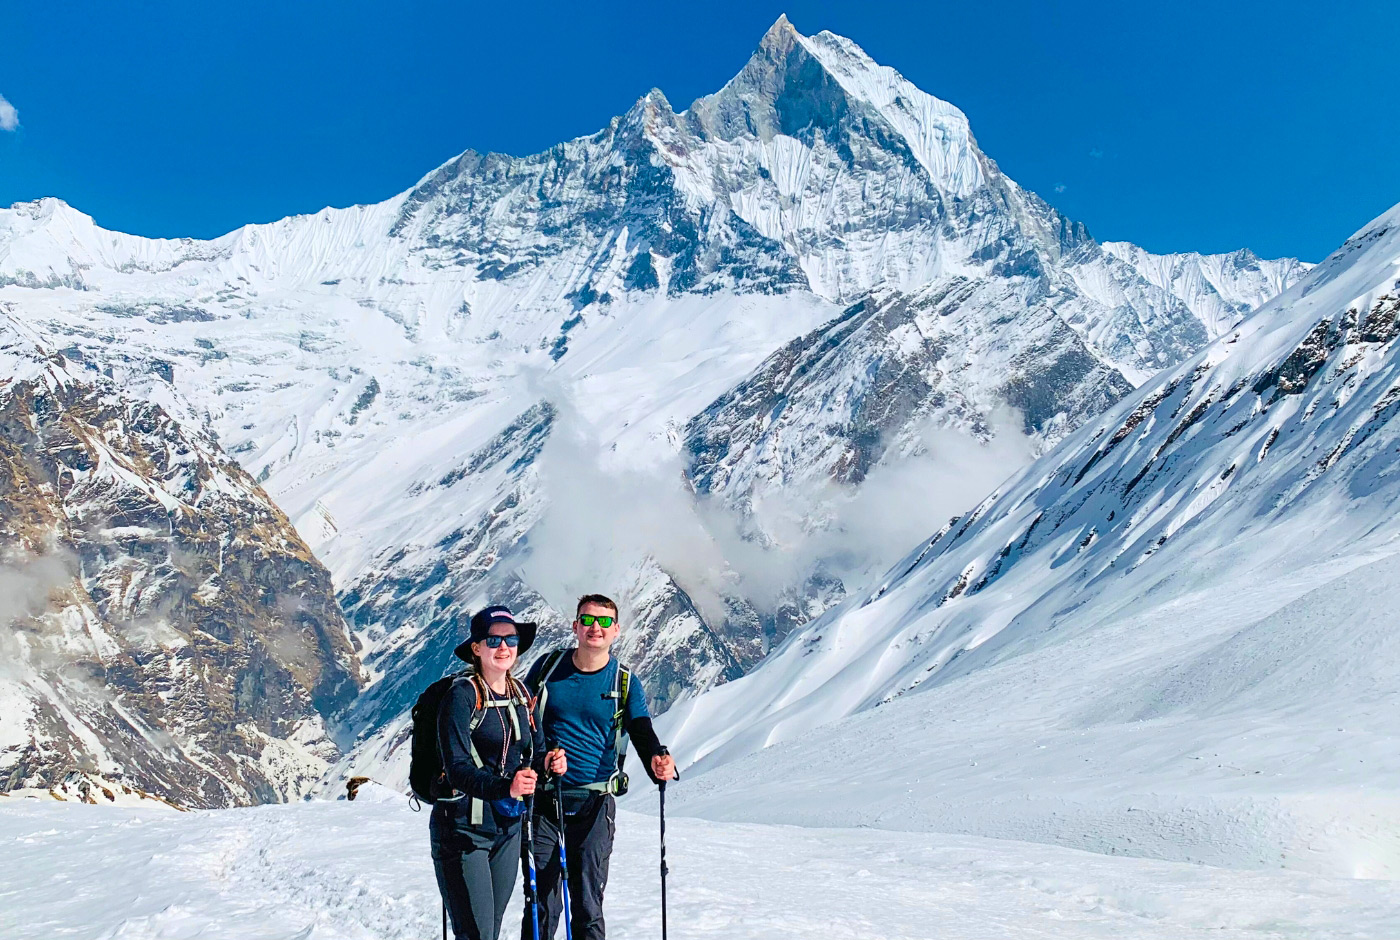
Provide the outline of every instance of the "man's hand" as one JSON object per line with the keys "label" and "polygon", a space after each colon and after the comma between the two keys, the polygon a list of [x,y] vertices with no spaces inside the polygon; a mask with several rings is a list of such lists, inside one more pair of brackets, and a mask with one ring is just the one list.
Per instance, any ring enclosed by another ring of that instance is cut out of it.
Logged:
{"label": "man's hand", "polygon": [[652,774],[657,781],[665,781],[675,778],[675,763],[673,758],[668,754],[654,756],[650,763]]}
{"label": "man's hand", "polygon": [[531,795],[535,792],[537,781],[536,771],[526,767],[517,771],[512,780],[509,794],[516,799],[521,799],[527,795]]}
{"label": "man's hand", "polygon": [[566,751],[561,747],[548,751],[545,757],[545,768],[547,772],[556,776],[561,777],[567,773]]}

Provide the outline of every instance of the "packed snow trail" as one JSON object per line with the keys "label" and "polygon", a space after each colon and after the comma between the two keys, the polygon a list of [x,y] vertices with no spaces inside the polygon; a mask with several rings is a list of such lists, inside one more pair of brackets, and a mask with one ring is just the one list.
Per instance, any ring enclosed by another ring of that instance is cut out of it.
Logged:
{"label": "packed snow trail", "polygon": [[[970,940],[1231,938],[1391,938],[1400,935],[1400,884],[1396,882],[1328,879],[1290,872],[1237,871],[1086,853],[1049,846],[977,838],[870,830],[813,829],[668,818],[670,934],[675,938],[849,938]],[[94,940],[409,940],[438,937],[441,917],[427,849],[426,815],[410,813],[403,801],[320,802],[196,813],[86,806],[10,798],[0,802],[0,848],[6,859],[0,886],[0,937]],[[622,812],[608,895],[609,935],[620,940],[654,939],[660,931],[656,822],[643,814]],[[640,809],[655,799],[648,792],[630,801]]]}

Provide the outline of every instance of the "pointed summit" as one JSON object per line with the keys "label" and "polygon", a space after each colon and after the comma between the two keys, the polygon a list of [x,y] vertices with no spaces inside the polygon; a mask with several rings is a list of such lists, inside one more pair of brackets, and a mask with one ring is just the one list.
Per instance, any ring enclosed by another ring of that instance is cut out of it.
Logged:
{"label": "pointed summit", "polygon": [[944,192],[964,198],[985,183],[980,156],[965,116],[958,108],[918,89],[895,70],[878,64],[849,39],[824,31],[810,38],[799,33],[784,14],[769,28],[744,68],[721,91],[692,103],[689,116],[703,134],[729,140],[752,135],[766,143],[781,134],[810,144],[818,133],[827,141],[865,139],[870,146],[897,152],[912,165],[922,165],[932,183]]}
{"label": "pointed summit", "polygon": [[690,111],[706,134],[728,140],[753,134],[765,142],[780,134],[797,138],[819,129],[831,133],[847,112],[849,104],[841,87],[806,47],[804,40],[783,14],[763,36],[757,48],[738,75],[715,94],[694,101]]}
{"label": "pointed summit", "polygon": [[659,111],[669,114],[674,113],[669,101],[661,89],[653,87],[647,93],[636,100],[621,119],[624,123],[637,118],[642,115]]}
{"label": "pointed summit", "polygon": [[788,48],[802,38],[783,12],[765,34],[759,44],[760,49],[768,49],[786,44]]}
{"label": "pointed summit", "polygon": [[615,121],[622,135],[643,134],[657,134],[661,128],[674,126],[676,118],[675,113],[663,92],[657,88],[653,88],[638,99],[626,113]]}

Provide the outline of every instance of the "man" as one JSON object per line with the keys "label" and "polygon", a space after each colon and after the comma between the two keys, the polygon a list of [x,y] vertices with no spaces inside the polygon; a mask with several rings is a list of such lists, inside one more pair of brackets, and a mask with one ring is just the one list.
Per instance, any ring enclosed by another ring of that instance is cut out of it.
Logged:
{"label": "man", "polygon": [[[602,906],[615,827],[615,794],[624,793],[618,746],[625,746],[624,735],[633,741],[651,779],[658,783],[675,777],[675,765],[654,733],[642,685],[610,652],[620,632],[617,603],[598,593],[580,597],[573,627],[575,648],[553,653],[534,664],[525,683],[538,697],[537,716],[547,747],[561,749],[567,754],[567,772],[550,786],[561,786],[573,940],[605,940]],[[551,790],[536,796],[538,818],[533,847],[537,871],[541,937],[553,937],[563,904],[558,844],[560,824]],[[533,927],[528,910],[522,928],[522,940],[533,940]]]}

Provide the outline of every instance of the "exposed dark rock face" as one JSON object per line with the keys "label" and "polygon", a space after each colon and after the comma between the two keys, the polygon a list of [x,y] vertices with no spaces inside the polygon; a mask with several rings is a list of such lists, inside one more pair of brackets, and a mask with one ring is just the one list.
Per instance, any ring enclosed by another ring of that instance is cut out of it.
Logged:
{"label": "exposed dark rock face", "polygon": [[1324,365],[1330,353],[1340,342],[1332,327],[1332,320],[1320,321],[1299,346],[1276,368],[1264,374],[1255,384],[1255,391],[1261,394],[1276,385],[1278,395],[1295,395],[1301,393],[1309,381]]}
{"label": "exposed dark rock face", "polygon": [[209,438],[181,426],[157,404],[125,398],[108,381],[28,344],[22,335],[9,331],[4,352],[19,366],[0,381],[0,553],[11,590],[0,634],[6,660],[0,683],[21,707],[5,717],[0,744],[0,787],[52,786],[74,769],[125,782],[185,805],[213,807],[298,798],[337,753],[322,721],[356,696],[361,676],[328,574],[261,488]]}
{"label": "exposed dark rock face", "polygon": [[1360,332],[1358,337],[1361,342],[1378,343],[1387,343],[1400,334],[1400,293],[1393,295],[1384,295],[1379,298],[1360,325]]}

